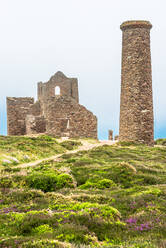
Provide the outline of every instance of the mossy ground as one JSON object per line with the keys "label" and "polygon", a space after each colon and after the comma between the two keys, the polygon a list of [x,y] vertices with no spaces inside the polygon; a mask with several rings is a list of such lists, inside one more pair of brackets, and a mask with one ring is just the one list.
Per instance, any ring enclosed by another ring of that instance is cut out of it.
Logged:
{"label": "mossy ground", "polygon": [[[45,161],[33,167],[20,168],[13,164],[7,165],[1,162],[0,195],[0,247],[26,247],[112,247],[141,248],[166,247],[166,147],[162,145],[160,140],[160,145],[155,147],[150,147],[126,143],[118,143],[112,146],[107,145],[87,151],[81,151],[74,154],[65,154],[57,161]],[[54,154],[63,153],[68,149],[74,148],[80,145],[80,141],[70,142],[67,144],[58,143],[56,139],[46,136],[36,138],[20,137],[0,137],[1,149],[1,154],[6,154],[20,158],[18,154],[27,154],[27,147],[30,147],[29,155],[32,160],[53,155]]]}

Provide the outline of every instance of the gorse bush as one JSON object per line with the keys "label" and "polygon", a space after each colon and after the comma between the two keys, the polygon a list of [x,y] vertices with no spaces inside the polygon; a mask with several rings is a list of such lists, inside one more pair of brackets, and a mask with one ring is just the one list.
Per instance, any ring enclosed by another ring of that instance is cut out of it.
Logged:
{"label": "gorse bush", "polygon": [[97,188],[100,189],[112,188],[116,186],[116,185],[112,180],[108,179],[102,179],[101,181],[100,179],[96,185]]}
{"label": "gorse bush", "polygon": [[53,232],[53,228],[52,228],[47,224],[43,224],[45,225],[41,225],[32,229],[32,233],[34,234],[38,234],[39,235],[45,233],[52,233]]}
{"label": "gorse bush", "polygon": [[57,178],[58,179],[56,185],[56,189],[67,188],[74,188],[75,185],[73,179],[71,175],[67,174],[63,174],[65,173],[58,175]]}
{"label": "gorse bush", "polygon": [[111,188],[116,187],[116,185],[112,180],[108,179],[101,179],[103,180],[99,180],[96,184],[95,182],[88,181],[84,184],[79,187],[81,189],[88,189],[92,188],[101,189],[107,189]]}
{"label": "gorse bush", "polygon": [[74,184],[72,176],[67,174],[59,174],[59,175],[54,172],[48,171],[44,171],[43,173],[41,172],[35,172],[26,177],[26,182],[28,186],[35,189],[39,189],[45,192],[51,192],[57,190],[55,189],[60,189],[64,187],[69,188],[74,188]]}

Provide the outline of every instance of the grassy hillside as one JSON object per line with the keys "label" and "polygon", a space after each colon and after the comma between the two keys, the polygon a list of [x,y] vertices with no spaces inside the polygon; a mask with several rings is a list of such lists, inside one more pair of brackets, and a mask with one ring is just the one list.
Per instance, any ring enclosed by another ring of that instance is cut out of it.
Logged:
{"label": "grassy hillside", "polygon": [[[76,153],[64,154],[69,150],[75,149],[81,144],[80,141],[65,141],[61,143],[56,139],[46,136],[41,136],[37,138],[19,137],[0,137],[0,168],[1,172],[0,183],[0,247],[35,248],[48,247],[122,247],[141,248],[166,247],[166,149],[164,140],[160,140],[156,142],[157,146],[151,147],[129,143],[118,143],[112,146],[105,145],[88,151],[80,151]],[[43,161],[34,166],[21,166],[22,163],[30,162],[42,158],[64,153],[59,159]]]}

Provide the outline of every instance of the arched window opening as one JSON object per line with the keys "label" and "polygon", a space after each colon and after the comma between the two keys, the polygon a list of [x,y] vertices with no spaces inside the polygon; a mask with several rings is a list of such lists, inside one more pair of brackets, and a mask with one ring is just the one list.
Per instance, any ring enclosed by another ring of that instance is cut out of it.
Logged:
{"label": "arched window opening", "polygon": [[55,88],[55,95],[60,95],[60,88],[61,87],[57,86]]}

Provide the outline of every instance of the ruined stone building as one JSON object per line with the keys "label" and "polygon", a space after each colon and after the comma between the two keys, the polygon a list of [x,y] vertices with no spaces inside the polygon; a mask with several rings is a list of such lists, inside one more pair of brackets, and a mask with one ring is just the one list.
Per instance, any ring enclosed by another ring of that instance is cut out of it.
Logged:
{"label": "ruined stone building", "polygon": [[[97,138],[97,118],[83,106],[79,104],[78,87],[77,79],[73,78],[67,78],[62,72],[58,72],[46,83],[38,83],[38,99],[35,103],[33,98],[21,98],[7,97],[7,109],[8,135],[19,135],[44,133],[55,136],[82,137],[88,137]],[[120,120],[119,135],[119,141],[134,141],[144,143],[149,145],[153,145],[154,141],[153,99],[152,94],[151,52],[150,51],[150,30],[152,27],[151,23],[147,21],[126,21],[120,27],[123,33],[122,40],[122,61],[121,84]],[[113,134],[110,129],[109,136],[112,141]]]}
{"label": "ruined stone building", "polygon": [[95,115],[83,106],[79,104],[78,83],[76,78],[67,78],[62,72],[58,72],[46,83],[38,82],[38,100],[34,103],[34,98],[26,97],[25,98],[7,97],[7,115],[8,135],[28,135],[41,133],[45,133],[49,135],[64,137],[86,137],[97,138],[97,119]]}
{"label": "ruined stone building", "polygon": [[121,86],[121,93],[120,116],[120,120],[119,141],[135,141],[143,143],[150,145],[153,145],[154,139],[154,132],[153,109],[152,86],[151,59],[150,44],[150,30],[152,27],[151,23],[147,21],[127,21],[122,24],[120,28],[123,32],[122,45],[122,63]]}

